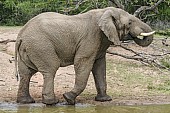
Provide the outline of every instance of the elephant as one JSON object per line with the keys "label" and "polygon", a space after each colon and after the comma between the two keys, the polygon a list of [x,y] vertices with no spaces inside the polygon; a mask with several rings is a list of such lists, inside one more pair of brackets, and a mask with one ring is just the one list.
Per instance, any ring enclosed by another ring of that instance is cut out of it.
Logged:
{"label": "elephant", "polygon": [[[74,65],[75,75],[75,83],[73,89],[69,92],[63,94],[64,99],[66,100],[68,104],[73,105],[76,103],[76,97],[84,91],[91,71],[94,77],[97,94],[95,97],[95,101],[99,101],[102,102],[106,101],[110,101],[113,99],[106,92],[107,88],[106,77],[106,51],[108,47],[112,44],[119,46],[127,35],[130,35],[136,43],[140,46],[145,47],[151,44],[153,40],[154,31],[152,30],[150,26],[143,22],[139,19],[125,11],[121,9],[112,7],[109,7],[101,9],[94,9],[82,14],[74,15],[69,16],[69,15],[60,14],[55,12],[48,12],[42,13],[34,17],[25,24],[19,33],[16,40],[15,51],[15,62],[16,76],[20,76],[19,86],[17,96],[17,103],[32,103],[36,101],[30,96],[29,89],[29,83],[32,76],[37,72],[42,73],[44,82],[42,92],[42,103],[49,105],[55,104],[59,101],[55,95],[54,90],[54,80],[55,74],[60,67],[64,67],[70,65]],[[138,38],[139,35],[143,36],[143,38]]]}

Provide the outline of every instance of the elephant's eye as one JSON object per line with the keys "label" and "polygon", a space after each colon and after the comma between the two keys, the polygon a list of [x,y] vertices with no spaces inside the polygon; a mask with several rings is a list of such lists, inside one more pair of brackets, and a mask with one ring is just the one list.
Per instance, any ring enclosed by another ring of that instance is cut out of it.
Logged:
{"label": "elephant's eye", "polygon": [[127,24],[131,25],[132,24],[132,20],[130,19],[129,18],[129,23]]}
{"label": "elephant's eye", "polygon": [[126,25],[125,27],[128,31],[130,29],[130,25]]}

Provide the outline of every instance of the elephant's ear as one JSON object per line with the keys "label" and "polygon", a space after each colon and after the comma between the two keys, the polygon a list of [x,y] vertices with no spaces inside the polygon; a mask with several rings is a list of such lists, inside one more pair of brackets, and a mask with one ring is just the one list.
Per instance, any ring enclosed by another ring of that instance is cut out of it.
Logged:
{"label": "elephant's ear", "polygon": [[115,26],[115,23],[118,23],[115,21],[118,21],[120,17],[119,16],[118,12],[114,12],[111,10],[106,10],[101,17],[98,23],[98,24],[100,28],[108,38],[108,40],[109,40],[115,44],[116,45],[120,45],[121,42],[120,41],[118,33],[116,27],[118,26]]}

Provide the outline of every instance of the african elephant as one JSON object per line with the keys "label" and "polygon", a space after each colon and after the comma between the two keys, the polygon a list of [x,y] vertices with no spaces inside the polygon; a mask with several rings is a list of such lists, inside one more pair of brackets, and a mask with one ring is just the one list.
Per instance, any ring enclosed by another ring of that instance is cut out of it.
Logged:
{"label": "african elephant", "polygon": [[[68,104],[75,104],[75,100],[78,95],[85,89],[90,72],[92,71],[94,78],[97,91],[97,95],[95,98],[96,101],[110,101],[113,99],[105,93],[107,88],[106,81],[106,51],[110,44],[120,45],[122,41],[127,34],[131,35],[136,43],[141,46],[147,46],[151,43],[153,39],[153,35],[154,31],[146,24],[137,18],[132,15],[121,9],[112,7],[101,9],[95,9],[82,14],[75,15],[71,16],[64,15],[52,12],[43,13],[35,17],[26,23],[26,24],[19,33],[16,41],[15,56],[16,61],[15,64],[17,77],[19,73],[20,78],[19,89],[18,88],[17,101],[19,103],[32,103],[36,101],[30,96],[29,89],[29,83],[32,75],[38,72],[42,73],[44,81],[42,95],[42,102],[46,104],[54,104],[58,102],[58,100],[55,96],[54,91],[54,80],[55,74],[59,67],[63,67],[74,64],[75,74],[75,83],[74,87],[71,91],[64,94],[63,95]],[[142,39],[137,38],[138,34],[145,37]]]}

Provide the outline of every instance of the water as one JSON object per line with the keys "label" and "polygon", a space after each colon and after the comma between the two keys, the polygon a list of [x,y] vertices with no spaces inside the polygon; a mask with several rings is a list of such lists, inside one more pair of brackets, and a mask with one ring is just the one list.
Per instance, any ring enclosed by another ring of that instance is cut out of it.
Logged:
{"label": "water", "polygon": [[154,105],[136,106],[98,106],[82,104],[77,104],[74,106],[63,105],[59,104],[55,106],[46,106],[43,104],[38,103],[34,104],[17,104],[1,103],[0,106],[0,113],[170,113],[170,105]]}

